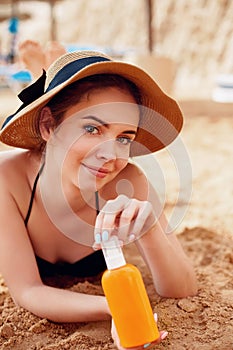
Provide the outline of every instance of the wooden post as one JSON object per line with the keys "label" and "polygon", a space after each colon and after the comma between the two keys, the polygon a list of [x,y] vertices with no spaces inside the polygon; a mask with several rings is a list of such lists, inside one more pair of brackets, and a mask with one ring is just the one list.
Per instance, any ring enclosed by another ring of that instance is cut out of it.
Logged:
{"label": "wooden post", "polygon": [[153,0],[147,0],[147,15],[148,33],[148,50],[150,54],[152,53],[153,49],[153,30],[152,26],[153,12]]}
{"label": "wooden post", "polygon": [[56,26],[56,22],[54,12],[54,6],[55,2],[54,0],[50,0],[49,2],[50,6],[50,39],[51,41],[55,41],[57,39]]}

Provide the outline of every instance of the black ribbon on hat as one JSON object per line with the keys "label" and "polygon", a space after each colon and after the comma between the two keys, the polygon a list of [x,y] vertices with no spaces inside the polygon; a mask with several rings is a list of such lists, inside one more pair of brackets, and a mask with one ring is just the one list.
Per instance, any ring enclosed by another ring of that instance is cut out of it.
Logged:
{"label": "black ribbon on hat", "polygon": [[67,64],[61,69],[58,72],[52,80],[45,91],[46,72],[44,69],[40,78],[37,79],[34,83],[30,85],[20,92],[18,96],[23,103],[15,113],[7,117],[2,126],[1,129],[20,111],[38,98],[51,90],[70,78],[76,73],[86,67],[96,63],[107,61],[111,61],[110,59],[105,57],[99,56],[95,56],[93,57],[87,57],[73,61]]}
{"label": "black ribbon on hat", "polygon": [[44,89],[46,77],[46,73],[44,69],[43,72],[41,76],[33,83],[21,91],[18,95],[19,98],[23,103],[18,109],[15,113],[7,117],[2,126],[1,129],[4,128],[5,125],[20,111],[38,98],[42,96],[44,93]]}

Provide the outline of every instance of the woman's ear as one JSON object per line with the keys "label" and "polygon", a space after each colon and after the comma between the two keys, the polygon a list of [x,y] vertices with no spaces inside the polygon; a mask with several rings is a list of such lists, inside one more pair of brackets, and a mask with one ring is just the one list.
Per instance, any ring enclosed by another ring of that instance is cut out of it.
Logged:
{"label": "woman's ear", "polygon": [[49,107],[44,107],[41,111],[40,115],[39,126],[40,132],[43,139],[43,140],[48,141],[49,138],[54,129],[54,119],[52,115],[51,111]]}

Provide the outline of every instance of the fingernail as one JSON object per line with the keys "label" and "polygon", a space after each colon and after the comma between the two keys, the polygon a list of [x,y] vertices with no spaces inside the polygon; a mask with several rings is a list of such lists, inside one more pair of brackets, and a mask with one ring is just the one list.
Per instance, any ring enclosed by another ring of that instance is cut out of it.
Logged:
{"label": "fingernail", "polygon": [[96,235],[95,233],[95,242],[98,244],[102,243],[101,242],[101,236],[98,232]]}
{"label": "fingernail", "polygon": [[107,241],[109,238],[108,230],[107,232],[106,230],[102,232],[102,241]]}
{"label": "fingernail", "polygon": [[157,324],[158,320],[158,316],[157,313],[154,313],[154,318]]}
{"label": "fingernail", "polygon": [[143,345],[144,350],[145,349],[148,348],[151,344],[152,343],[147,343]]}
{"label": "fingernail", "polygon": [[161,336],[162,341],[163,340],[167,337],[168,333],[166,330]]}

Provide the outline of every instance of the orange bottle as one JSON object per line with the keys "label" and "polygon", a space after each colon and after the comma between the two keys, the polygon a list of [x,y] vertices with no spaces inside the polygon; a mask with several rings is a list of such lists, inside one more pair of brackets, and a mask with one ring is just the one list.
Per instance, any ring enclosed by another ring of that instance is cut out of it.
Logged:
{"label": "orange bottle", "polygon": [[149,343],[159,338],[159,332],[156,324],[151,306],[140,271],[133,265],[126,263],[124,256],[116,236],[112,236],[108,241],[102,243],[102,247],[108,270],[105,271],[102,277],[102,285],[118,334],[120,341],[122,347],[135,347]]}

